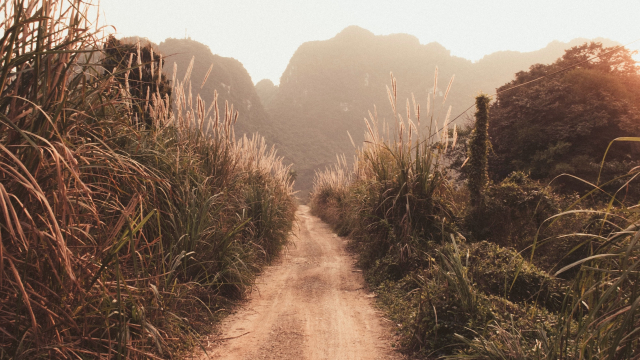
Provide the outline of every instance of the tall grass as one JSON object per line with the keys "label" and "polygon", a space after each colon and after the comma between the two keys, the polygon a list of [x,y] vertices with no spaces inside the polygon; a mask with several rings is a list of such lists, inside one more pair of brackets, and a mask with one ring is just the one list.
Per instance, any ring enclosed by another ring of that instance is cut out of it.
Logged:
{"label": "tall grass", "polygon": [[[242,295],[262,263],[275,256],[284,244],[293,219],[292,181],[288,169],[259,136],[237,140],[232,127],[238,116],[227,103],[221,112],[215,100],[208,108],[200,98],[192,96],[189,76],[173,83],[172,98],[162,95],[150,82],[147,99],[134,98],[121,80],[139,70],[159,74],[164,62],[142,63],[134,53],[131,65],[102,68],[106,54],[101,51],[106,41],[87,17],[91,4],[83,1],[18,0],[2,4],[4,37],[0,40],[2,57],[0,87],[0,358],[26,359],[43,358],[166,358],[194,341],[196,332],[219,306]],[[133,103],[143,104],[150,117],[150,122],[138,122]]]}
{"label": "tall grass", "polygon": [[[639,204],[626,204],[624,194],[629,187],[636,186],[637,179],[640,174],[640,168],[633,168],[630,172],[610,182],[620,182],[624,184],[614,193],[609,195],[609,202],[598,211],[600,221],[588,232],[574,235],[588,239],[581,245],[588,248],[588,256],[558,270],[556,274],[578,269],[561,313],[562,327],[549,358],[566,358],[635,359],[640,357],[640,287],[638,287],[640,262],[640,219],[637,211]],[[569,209],[548,220],[555,221],[559,218],[570,216],[577,210]],[[640,138],[629,137],[612,140],[607,151],[616,141],[639,142]],[[594,190],[580,200],[586,200],[591,193],[601,191],[601,187],[595,186]],[[606,156],[605,152],[602,163],[604,167]]]}
{"label": "tall grass", "polygon": [[[373,258],[383,257],[387,253],[395,253],[403,260],[410,260],[426,240],[440,240],[451,226],[455,211],[451,196],[451,188],[442,166],[443,156],[450,146],[455,146],[455,140],[449,140],[450,129],[448,124],[451,108],[444,119],[436,119],[436,106],[431,107],[430,100],[425,112],[415,101],[406,100],[406,117],[401,114],[397,97],[397,83],[391,75],[391,88],[387,88],[390,104],[394,113],[394,120],[389,124],[380,122],[375,111],[365,121],[367,128],[363,147],[359,149],[353,163],[353,169],[349,169],[346,159],[342,157],[335,166],[317,174],[310,200],[315,212],[325,218],[337,206],[340,214],[332,216],[341,222],[338,227],[349,228],[364,235],[370,240],[367,245]],[[355,221],[359,224],[347,224]]]}
{"label": "tall grass", "polygon": [[443,346],[451,346],[452,329],[463,329],[460,324],[470,325],[479,305],[477,293],[456,241],[460,239],[455,222],[461,209],[456,205],[454,188],[446,173],[444,165],[446,152],[456,145],[456,132],[449,127],[450,108],[445,112],[440,110],[431,93],[425,111],[412,99],[405,102],[406,114],[401,114],[398,104],[396,80],[392,77],[388,95],[395,119],[389,124],[381,123],[374,112],[365,120],[367,128],[364,142],[350,167],[344,157],[339,157],[336,165],[316,174],[314,189],[311,194],[312,210],[335,227],[343,234],[351,236],[353,248],[359,253],[359,261],[370,284],[379,291],[382,304],[389,310],[394,320],[402,326],[402,341],[407,349],[428,351],[439,350]]}
{"label": "tall grass", "polygon": [[[564,233],[544,241],[558,241],[571,236],[583,240],[570,251],[567,256],[579,251],[588,255],[563,267],[555,272],[556,276],[572,271],[562,306],[557,315],[556,331],[551,334],[539,330],[532,336],[536,343],[529,346],[522,344],[522,332],[514,327],[506,330],[495,324],[490,325],[501,335],[490,340],[478,334],[473,341],[460,337],[472,350],[473,358],[509,358],[554,359],[640,359],[640,293],[638,271],[640,255],[640,220],[637,215],[638,204],[627,204],[623,195],[629,187],[634,186],[640,173],[640,168],[634,168],[626,174],[605,184],[589,184],[594,188],[565,210],[547,219],[543,227],[580,214],[591,214],[595,220],[581,232]],[[590,202],[593,193],[602,193],[610,199],[595,209],[582,209],[577,207],[583,202]],[[607,193],[603,189],[612,183],[623,183],[615,193]],[[640,137],[614,139],[609,146],[617,141],[640,141]],[[533,240],[534,247],[541,243],[537,233]]]}

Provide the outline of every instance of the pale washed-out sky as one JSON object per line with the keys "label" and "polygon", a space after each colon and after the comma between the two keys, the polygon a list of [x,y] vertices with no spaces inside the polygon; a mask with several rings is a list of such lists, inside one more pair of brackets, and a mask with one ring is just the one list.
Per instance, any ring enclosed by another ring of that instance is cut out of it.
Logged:
{"label": "pale washed-out sky", "polygon": [[[264,78],[270,79],[276,84],[294,52],[303,42],[329,39],[349,25],[358,25],[378,35],[405,33],[414,35],[424,44],[435,41],[449,49],[453,55],[475,60],[493,52],[503,50],[532,51],[543,47],[553,40],[568,41],[577,37],[588,38],[606,37],[624,44],[640,38],[640,0],[424,0],[420,1],[398,0],[393,1],[371,0],[226,0],[101,0],[101,21],[113,26],[118,36],[141,36],[158,43],[169,37],[180,38],[187,36],[209,46],[213,53],[238,59],[247,69],[255,83]],[[639,41],[629,46],[630,49],[640,49]]]}

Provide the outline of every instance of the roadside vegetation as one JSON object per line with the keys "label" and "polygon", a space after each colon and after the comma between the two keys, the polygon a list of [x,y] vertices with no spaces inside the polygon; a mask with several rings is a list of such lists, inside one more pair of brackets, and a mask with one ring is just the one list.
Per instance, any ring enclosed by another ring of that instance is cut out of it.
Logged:
{"label": "roadside vegetation", "polygon": [[[205,329],[251,286],[256,273],[285,247],[295,211],[290,170],[260,136],[241,137],[233,132],[239,116],[230,103],[220,109],[216,99],[209,105],[192,92],[191,65],[182,79],[163,74],[167,59],[138,44],[123,44],[102,35],[88,15],[92,5],[84,1],[40,0],[7,1],[0,9],[2,22],[0,93],[0,359],[98,359],[175,358],[180,352],[197,345],[197,333]],[[208,79],[194,79],[194,90]]]}
{"label": "roadside vegetation", "polygon": [[[535,91],[522,87],[517,92],[498,95],[498,101],[482,94],[477,97],[474,124],[461,130],[449,124],[451,113],[430,95],[426,110],[408,99],[405,107],[397,98],[396,82],[392,75],[389,99],[395,117],[391,124],[382,123],[374,112],[366,121],[368,132],[353,162],[341,157],[333,167],[317,173],[311,197],[311,211],[333,226],[340,235],[349,237],[366,279],[394,324],[398,326],[403,351],[416,358],[525,359],[624,359],[640,357],[640,289],[638,285],[639,248],[638,199],[633,190],[637,185],[637,141],[624,125],[638,111],[634,102],[612,96],[608,105],[625,112],[605,117],[609,123],[621,125],[592,124],[593,118],[571,120],[579,134],[569,134],[562,116],[546,120],[554,135],[566,139],[562,154],[550,150],[559,143],[550,137],[546,143],[529,138],[530,129],[543,124],[520,117],[519,109],[503,115],[510,103],[523,107],[535,101],[542,108],[541,92],[525,97],[547,85],[533,84]],[[569,82],[581,77],[603,81],[617,79],[611,87],[621,92],[620,78],[632,85],[640,78],[637,66],[624,67],[627,52],[619,56],[607,56],[563,76]],[[569,50],[547,74],[569,64],[564,59],[579,57],[581,61],[614,50],[591,44]],[[599,106],[604,117],[607,104],[595,104],[576,94],[587,103],[576,105],[563,96],[572,113],[585,110],[582,105]],[[529,140],[542,148],[533,156],[525,147]],[[599,145],[579,160],[581,146]],[[607,87],[580,88],[584,96],[589,90],[605,94]],[[521,72],[515,85],[532,80]],[[590,177],[588,182],[564,170]],[[493,111],[500,117],[494,130]],[[605,126],[610,132],[597,130],[598,126]],[[506,156],[522,159],[505,161]],[[617,164],[608,167],[609,158]],[[543,70],[534,66],[532,72]]]}

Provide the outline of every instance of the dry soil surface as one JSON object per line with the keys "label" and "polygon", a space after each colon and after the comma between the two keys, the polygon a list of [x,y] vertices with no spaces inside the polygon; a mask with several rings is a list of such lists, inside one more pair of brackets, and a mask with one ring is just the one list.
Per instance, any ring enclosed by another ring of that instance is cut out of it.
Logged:
{"label": "dry soil surface", "polygon": [[[297,212],[298,221],[297,230],[289,249],[278,263],[266,269],[259,279],[246,304],[224,321],[221,328],[225,331],[203,341],[210,359],[401,359],[392,349],[391,323],[383,318],[373,305],[373,295],[366,291],[362,275],[353,265],[354,259],[345,251],[345,240],[336,235],[319,219],[309,214],[309,208],[301,205]],[[208,359],[201,351],[196,359]]]}

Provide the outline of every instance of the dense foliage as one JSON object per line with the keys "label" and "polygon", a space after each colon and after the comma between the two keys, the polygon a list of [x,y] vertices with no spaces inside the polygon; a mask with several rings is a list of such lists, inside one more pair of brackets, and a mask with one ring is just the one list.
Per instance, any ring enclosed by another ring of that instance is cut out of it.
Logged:
{"label": "dense foliage", "polygon": [[[149,51],[139,62],[130,60],[139,50],[102,38],[87,18],[88,2],[34,1],[9,1],[0,9],[3,19],[0,95],[0,359],[174,358],[179,351],[193,345],[198,331],[214,317],[218,308],[243,295],[261,265],[273,258],[285,243],[294,217],[290,171],[260,137],[235,139],[233,125],[238,116],[229,109],[219,110],[216,101],[208,108],[200,97],[191,97],[189,76],[169,85],[161,71],[161,61]],[[160,84],[147,90],[140,80]],[[142,104],[145,121],[135,120]]]}
{"label": "dense foliage", "polygon": [[[640,295],[637,284],[637,268],[640,255],[637,206],[626,206],[623,191],[640,175],[640,168],[635,168],[606,203],[599,203],[589,196],[600,189],[596,189],[581,198],[559,194],[521,172],[513,172],[501,182],[488,184],[481,191],[482,207],[472,204],[466,187],[454,188],[441,159],[456,142],[456,131],[451,142],[446,125],[436,141],[430,126],[396,133],[396,137],[378,136],[376,128],[368,123],[369,132],[352,169],[342,160],[335,166],[317,174],[311,202],[314,212],[350,238],[369,285],[377,292],[380,304],[398,327],[404,350],[416,358],[531,359],[637,358],[640,344]],[[390,96],[399,130],[411,129],[397,113],[395,96]],[[479,101],[478,119],[487,115],[481,107],[489,101]]]}
{"label": "dense foliage", "polygon": [[[607,48],[599,43],[589,43],[569,49],[560,59],[550,65],[533,65],[530,70],[517,73],[515,79],[499,88],[497,98],[491,109],[492,123],[490,130],[494,154],[490,168],[494,179],[501,180],[514,171],[525,171],[536,179],[548,179],[563,173],[569,173],[595,182],[603,155],[610,141],[615,138],[640,133],[640,68],[632,57],[632,53],[624,48]],[[633,144],[617,144],[610,150],[604,172],[607,179],[623,174],[636,165],[640,148]],[[537,78],[575,65],[571,70],[547,77],[541,81],[511,90],[506,90]],[[600,57],[591,61],[586,60],[596,56]]]}

